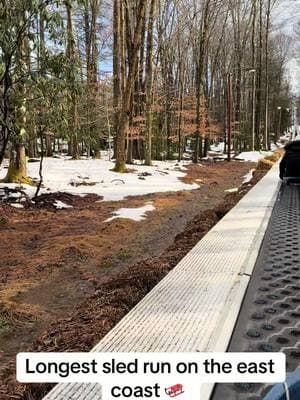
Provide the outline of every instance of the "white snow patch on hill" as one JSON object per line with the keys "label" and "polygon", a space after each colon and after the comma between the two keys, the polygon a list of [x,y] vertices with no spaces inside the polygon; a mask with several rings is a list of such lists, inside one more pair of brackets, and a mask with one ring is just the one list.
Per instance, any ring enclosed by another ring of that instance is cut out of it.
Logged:
{"label": "white snow patch on hill", "polygon": [[220,142],[218,145],[214,145],[216,144],[210,146],[210,150],[214,152],[219,152],[224,153],[225,144],[224,142]]}
{"label": "white snow patch on hill", "polygon": [[239,188],[237,187],[235,188],[233,188],[225,190],[226,193],[234,193],[238,192]]}
{"label": "white snow patch on hill", "polygon": [[70,205],[68,205],[59,200],[57,200],[54,203],[54,207],[55,205],[56,209],[65,209],[74,208]]}
{"label": "white snow patch on hill", "polygon": [[118,218],[122,218],[129,219],[136,221],[141,221],[145,219],[146,215],[147,212],[154,211],[155,207],[150,203],[149,203],[145,205],[145,206],[137,208],[122,208],[114,212],[112,217],[104,221],[104,222],[108,222]]}
{"label": "white snow patch on hill", "polygon": [[10,206],[14,208],[19,208],[20,209],[25,207],[21,204],[19,203],[18,203],[10,203]]}
{"label": "white snow patch on hill", "polygon": [[[103,201],[116,201],[121,200],[128,196],[133,196],[144,195],[152,193],[173,191],[192,190],[200,187],[196,184],[187,184],[178,179],[186,175],[184,169],[189,162],[171,162],[154,161],[153,166],[135,165],[127,166],[135,172],[121,174],[110,171],[114,166],[113,162],[104,159],[100,160],[85,159],[81,160],[71,160],[67,158],[45,158],[43,166],[43,187],[40,193],[58,192],[58,191],[71,193],[76,195],[97,194],[103,197]],[[39,163],[28,163],[28,175],[32,178],[39,179]],[[30,197],[34,196],[36,188],[28,185],[21,185]],[[0,170],[0,179],[5,177],[7,170],[3,166]],[[0,187],[6,186],[14,188],[20,186],[15,184],[0,184]]]}
{"label": "white snow patch on hill", "polygon": [[238,155],[235,159],[240,160],[256,162],[261,159],[267,156],[272,154],[272,152],[262,151],[251,151],[249,152],[243,152]]}
{"label": "white snow patch on hill", "polygon": [[252,180],[254,171],[256,170],[254,169],[252,169],[243,177],[244,179],[242,183],[243,184],[248,183]]}

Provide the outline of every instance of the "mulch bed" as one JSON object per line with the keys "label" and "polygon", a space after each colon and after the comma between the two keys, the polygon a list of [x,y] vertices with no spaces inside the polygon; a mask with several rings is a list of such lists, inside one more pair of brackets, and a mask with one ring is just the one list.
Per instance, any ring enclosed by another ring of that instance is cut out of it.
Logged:
{"label": "mulch bed", "polygon": [[[93,295],[75,308],[70,316],[54,322],[46,332],[42,335],[38,339],[28,351],[71,351],[88,351],[99,341],[164,277],[229,210],[265,175],[266,171],[258,171],[254,173],[252,181],[241,186],[238,192],[227,194],[224,201],[215,208],[202,212],[188,224],[183,232],[176,236],[174,243],[160,256],[148,258],[113,275],[98,282]],[[15,399],[24,400],[39,400],[50,390],[53,385],[47,384],[29,384],[25,385],[16,383],[15,378],[15,366],[13,362],[9,367],[2,370],[0,376],[2,384],[0,391],[1,400]]]}

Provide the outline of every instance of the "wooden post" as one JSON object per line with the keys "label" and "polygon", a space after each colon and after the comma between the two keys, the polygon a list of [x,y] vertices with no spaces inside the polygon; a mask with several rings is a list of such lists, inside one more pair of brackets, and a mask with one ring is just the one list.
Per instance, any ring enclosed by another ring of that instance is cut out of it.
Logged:
{"label": "wooden post", "polygon": [[230,161],[231,159],[231,149],[232,129],[232,99],[232,78],[231,73],[229,73],[227,79],[227,160]]}

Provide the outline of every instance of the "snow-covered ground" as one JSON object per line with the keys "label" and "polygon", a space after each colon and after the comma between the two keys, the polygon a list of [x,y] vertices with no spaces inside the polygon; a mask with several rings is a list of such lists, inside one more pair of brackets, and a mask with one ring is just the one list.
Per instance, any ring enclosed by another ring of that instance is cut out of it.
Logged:
{"label": "snow-covered ground", "polygon": [[225,143],[223,142],[221,142],[216,145],[214,144],[210,146],[210,150],[214,152],[219,152],[224,153],[224,151]]}
{"label": "snow-covered ground", "polygon": [[243,184],[249,183],[252,180],[254,171],[256,170],[254,169],[252,169],[243,177],[244,179],[242,183]]}
{"label": "snow-covered ground", "polygon": [[262,151],[250,151],[248,152],[243,152],[238,155],[235,159],[240,160],[256,162],[260,159],[261,159],[272,154],[272,152]]}
{"label": "snow-covered ground", "polygon": [[225,190],[226,193],[234,193],[238,192],[239,188],[237,187],[235,188],[233,188]]}
{"label": "snow-covered ground", "polygon": [[[251,151],[243,152],[236,156],[232,153],[232,158],[237,160],[241,160],[248,161],[256,162],[260,159],[272,154],[272,152],[276,150],[279,147],[273,144],[273,147],[270,152],[264,151]],[[227,158],[227,154],[224,154],[224,142],[221,142],[216,145],[214,144],[210,146],[210,150],[209,154],[214,153],[219,153],[218,156],[220,158]]]}
{"label": "snow-covered ground", "polygon": [[[128,196],[134,196],[160,192],[190,190],[199,188],[199,184],[188,184],[184,183],[179,179],[185,176],[185,166],[190,162],[168,162],[154,161],[153,166],[149,167],[141,165],[130,165],[129,168],[135,171],[123,174],[116,173],[110,170],[115,166],[113,162],[104,159],[100,160],[81,160],[75,161],[68,158],[45,158],[43,168],[44,181],[41,193],[47,193],[61,191],[79,195],[92,194],[97,194],[103,197],[103,201],[116,201],[121,200]],[[39,162],[28,163],[28,173],[31,178],[39,179]],[[34,197],[36,188],[28,185],[22,185],[29,196]],[[4,177],[7,171],[5,168],[1,167],[0,172],[0,179]],[[14,184],[6,185],[5,186],[13,187],[20,186]]]}
{"label": "snow-covered ground", "polygon": [[129,219],[136,221],[141,221],[145,219],[147,214],[145,213],[150,212],[155,210],[155,207],[151,204],[153,203],[147,203],[145,206],[137,208],[122,208],[114,212],[112,217],[108,218],[105,222],[108,222],[118,218],[122,218]]}
{"label": "snow-covered ground", "polygon": [[54,203],[54,207],[55,205],[56,209],[64,209],[73,208],[73,207],[62,202],[62,201],[57,200]]}
{"label": "snow-covered ground", "polygon": [[[43,165],[43,186],[40,193],[62,192],[66,192],[77,195],[96,194],[103,197],[103,201],[118,201],[130,196],[137,196],[161,192],[171,192],[197,189],[203,182],[199,178],[198,183],[188,184],[184,183],[180,179],[186,175],[186,167],[192,161],[183,161],[179,163],[176,161],[154,161],[151,167],[138,164],[127,166],[132,172],[121,174],[113,172],[114,162],[107,160],[107,154],[103,152],[101,160],[86,159],[78,160],[72,160],[68,157],[54,158],[45,158]],[[251,161],[256,162],[260,159],[268,155],[272,154],[272,152],[245,152],[236,157],[237,160]],[[39,162],[30,162],[28,165],[28,175],[34,179],[39,180]],[[35,196],[36,187],[22,184],[22,189],[31,197]],[[0,179],[4,178],[7,172],[8,161],[6,160],[0,168]],[[213,147],[214,150],[222,152],[225,144],[221,143],[217,146]],[[0,190],[5,186],[12,188],[20,186],[16,184],[0,184]],[[58,208],[66,208],[69,206],[58,203],[54,205]],[[251,177],[247,175],[244,182]],[[16,196],[20,196],[17,192]]]}

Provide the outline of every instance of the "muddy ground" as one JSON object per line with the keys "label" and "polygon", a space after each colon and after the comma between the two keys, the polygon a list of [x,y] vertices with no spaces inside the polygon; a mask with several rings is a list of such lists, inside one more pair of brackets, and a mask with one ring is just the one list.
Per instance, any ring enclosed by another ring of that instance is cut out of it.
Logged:
{"label": "muddy ground", "polygon": [[[1,376],[0,399],[25,399],[38,400],[50,387],[46,385],[16,385],[14,374],[14,359],[17,352],[30,349],[41,351],[87,351],[98,341],[158,282],[249,189],[250,185],[244,185],[238,194],[226,194],[225,190],[239,186],[243,180],[243,176],[256,165],[248,162],[219,163],[190,166],[185,181],[191,183],[201,178],[203,184],[198,190],[133,197],[119,202],[97,202],[97,198],[91,196],[87,198],[72,198],[73,209],[56,211],[47,204],[42,208],[19,210],[6,205],[0,205],[0,344]],[[142,222],[120,219],[104,222],[116,210],[122,207],[140,207],[150,200],[157,208]],[[256,173],[253,184],[265,173]]]}

